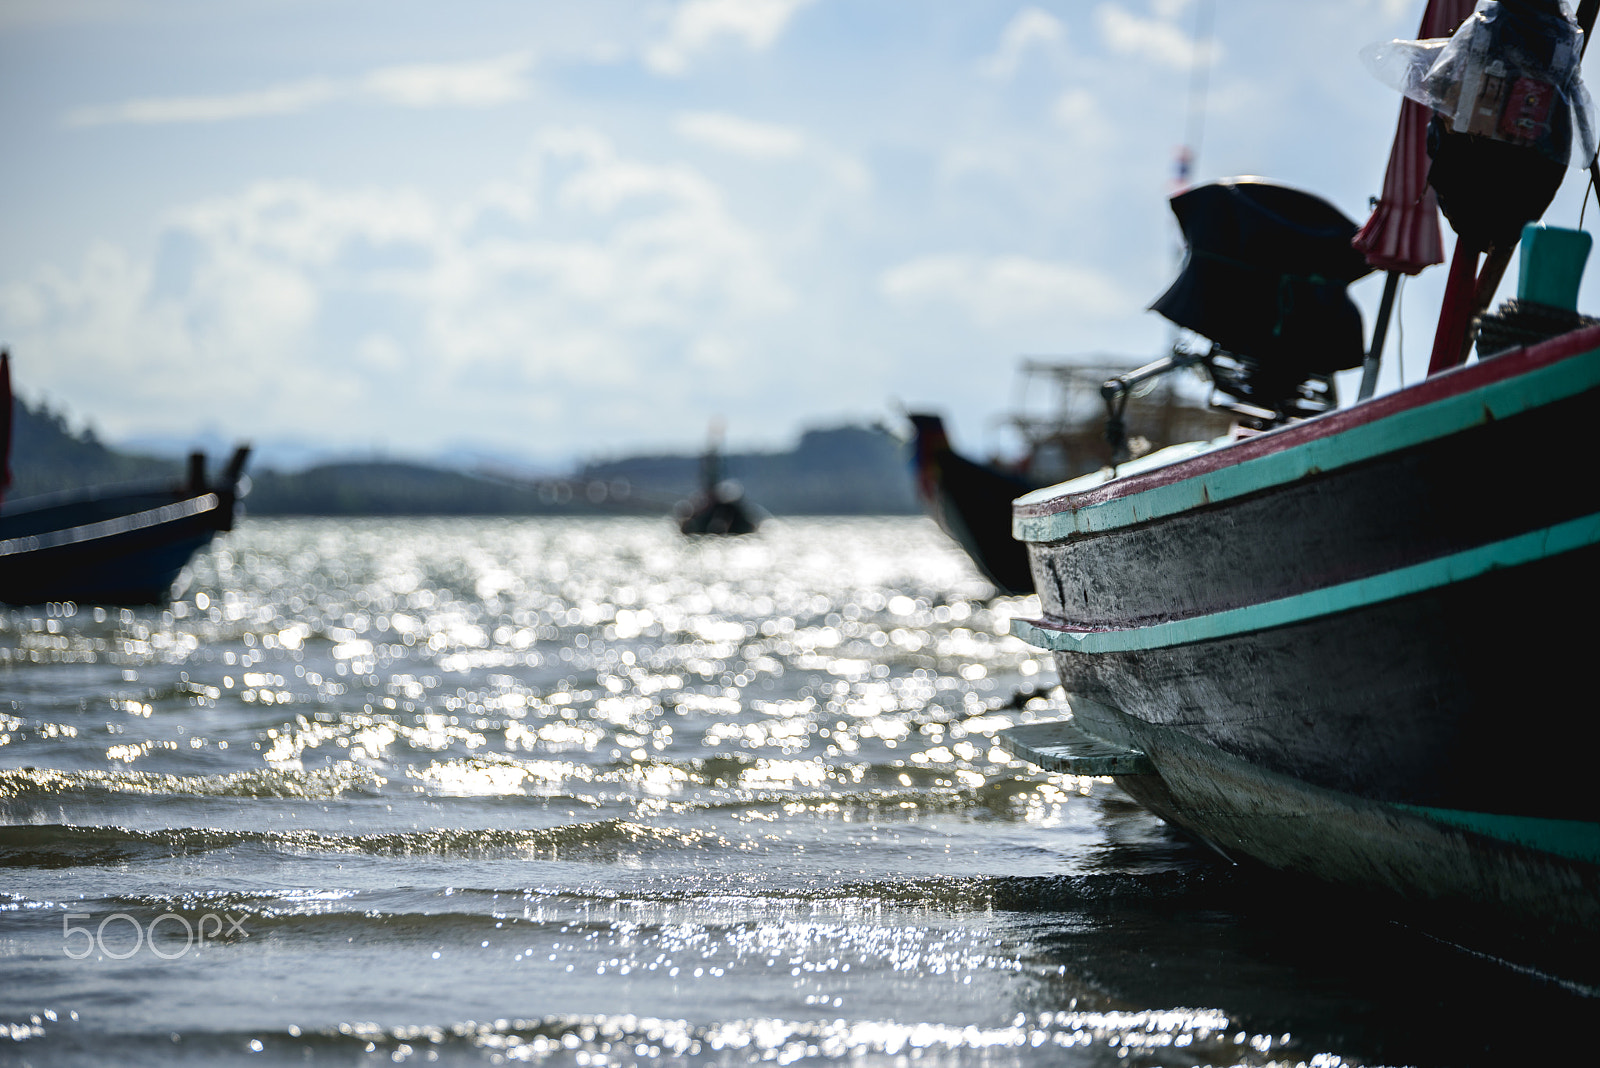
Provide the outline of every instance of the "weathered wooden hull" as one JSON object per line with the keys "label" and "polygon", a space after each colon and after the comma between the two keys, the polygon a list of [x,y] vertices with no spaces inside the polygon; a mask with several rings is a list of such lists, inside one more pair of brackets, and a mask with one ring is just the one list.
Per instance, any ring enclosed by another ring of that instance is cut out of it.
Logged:
{"label": "weathered wooden hull", "polygon": [[[1582,832],[1542,825],[1538,821],[1468,822],[1480,816],[1386,803],[1314,785],[1299,777],[1273,771],[1199,740],[1183,728],[1159,727],[1125,716],[1122,736],[1143,747],[1157,772],[1116,776],[1119,786],[1139,803],[1233,859],[1249,858],[1272,867],[1358,888],[1386,892],[1419,906],[1441,922],[1461,927],[1492,918],[1522,935],[1587,936],[1591,941],[1600,927],[1600,869],[1592,860],[1592,823],[1588,850]],[[1120,713],[1081,700],[1074,702],[1075,720],[1116,734]],[[1519,831],[1530,828],[1532,844],[1520,840]]]}
{"label": "weathered wooden hull", "polygon": [[[1097,485],[1083,480],[1019,500],[1014,511],[1017,535],[1027,542],[1045,617],[1016,625],[1018,634],[1053,652],[1079,730],[1145,760],[1119,778],[1132,797],[1230,855],[1431,902],[1494,907],[1555,928],[1600,932],[1600,800],[1589,787],[1591,760],[1580,739],[1597,706],[1585,672],[1597,634],[1593,614],[1600,588],[1600,481],[1585,469],[1590,422],[1600,407],[1600,330],[1588,330],[1476,364],[1369,403]],[[1013,748],[1047,762],[1056,749],[1033,727]],[[1060,768],[1088,773],[1109,765],[1074,759],[1064,742]]]}
{"label": "weathered wooden hull", "polygon": [[0,516],[0,602],[22,605],[61,601],[115,605],[165,603],[184,565],[221,530],[232,529],[234,494],[229,492],[202,491],[175,499],[172,493],[135,494],[90,499]]}

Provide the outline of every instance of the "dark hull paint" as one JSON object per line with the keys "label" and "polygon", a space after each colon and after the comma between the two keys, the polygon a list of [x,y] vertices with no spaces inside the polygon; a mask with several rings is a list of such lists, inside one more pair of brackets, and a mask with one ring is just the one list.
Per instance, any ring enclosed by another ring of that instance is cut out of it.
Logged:
{"label": "dark hull paint", "polygon": [[680,532],[686,535],[726,535],[735,536],[755,533],[759,524],[741,502],[734,501],[702,504],[680,522]]}
{"label": "dark hull paint", "polygon": [[952,450],[936,417],[914,416],[917,435],[912,448],[919,496],[928,515],[965,550],[984,577],[1006,594],[1023,595],[1035,591],[1026,546],[1012,535],[1010,511],[1014,499],[1040,487],[1039,483],[970,460]]}
{"label": "dark hull paint", "polygon": [[[1529,919],[1539,930],[1600,933],[1600,812],[1586,743],[1595,703],[1580,673],[1594,655],[1600,548],[1591,544],[1458,578],[1406,595],[1381,592],[1404,568],[1443,570],[1485,544],[1532,538],[1600,513],[1600,486],[1580,465],[1600,395],[1590,382],[1600,361],[1600,331],[1587,331],[1425,382],[1409,391],[1100,487],[1018,502],[1018,528],[1053,522],[1062,535],[1029,541],[1045,617],[1032,632],[1048,634],[1076,725],[1092,736],[1143,755],[1154,770],[1117,779],[1136,801],[1230,855],[1411,899]],[[1327,470],[1289,463],[1292,451],[1337,457],[1346,432],[1383,434],[1385,422],[1413,413],[1418,427],[1451,404],[1458,413],[1551,367],[1566,378],[1565,396],[1531,388],[1521,413],[1501,420],[1486,401],[1476,422]],[[1369,602],[1309,614],[1289,624],[1252,626],[1273,606],[1296,600],[1314,607],[1339,584],[1378,591]],[[1229,471],[1245,461],[1277,462],[1293,475],[1255,487]],[[1214,502],[1205,495],[1211,477],[1239,492]],[[1235,626],[1219,637],[1201,632],[1231,611]]]}
{"label": "dark hull paint", "polygon": [[195,553],[206,547],[217,532],[233,527],[234,493],[205,491],[194,495],[138,494],[89,499],[0,517],[0,603],[24,605],[61,601],[114,605],[159,604],[169,599],[174,582]]}
{"label": "dark hull paint", "polygon": [[1493,919],[1525,936],[1588,937],[1600,930],[1600,866],[1477,833],[1355,795],[1314,786],[1297,777],[1274,772],[1201,741],[1185,730],[1152,725],[1132,717],[1122,717],[1130,734],[1161,768],[1160,775],[1118,777],[1118,784],[1137,802],[1231,858],[1250,858],[1272,867],[1359,888],[1381,890],[1429,910],[1444,909],[1433,917],[1443,925]]}
{"label": "dark hull paint", "polygon": [[[1185,512],[1116,531],[1074,539],[1034,552],[1034,580],[1049,613],[1083,626],[1122,626],[1183,618],[1264,602],[1408,566],[1600,511],[1600,478],[1576,478],[1565,464],[1533,461],[1530,443],[1549,456],[1584,456],[1592,447],[1591,414],[1600,411],[1600,392],[1591,391],[1513,418],[1489,421],[1459,434],[1219,505]],[[1518,487],[1514,507],[1490,490],[1501,476]]]}
{"label": "dark hull paint", "polygon": [[1591,548],[1522,567],[1503,569],[1423,594],[1287,626],[1161,648],[1089,655],[1056,653],[1062,685],[1071,696],[1115,708],[1143,723],[1174,729],[1262,769],[1375,801],[1554,819],[1600,820],[1600,798],[1591,783],[1592,753],[1578,744],[1540,746],[1537,775],[1506,784],[1506,747],[1536,723],[1542,731],[1577,737],[1594,703],[1572,692],[1572,676],[1549,667],[1582,663],[1591,655],[1593,633],[1581,628],[1537,627],[1537,662],[1498,649],[1505,627],[1560,618],[1551,614],[1569,599],[1592,606],[1600,594],[1600,548]]}

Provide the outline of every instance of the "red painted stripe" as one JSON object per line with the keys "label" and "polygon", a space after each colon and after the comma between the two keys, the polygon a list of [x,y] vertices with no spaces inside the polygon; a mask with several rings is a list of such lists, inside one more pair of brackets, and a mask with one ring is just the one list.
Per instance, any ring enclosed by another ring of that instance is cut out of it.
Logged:
{"label": "red painted stripe", "polygon": [[1014,505],[1014,516],[1031,518],[1064,513],[1190,479],[1386,419],[1397,414],[1510,379],[1600,349],[1600,325],[1588,327],[1429,377],[1411,387],[1380,396],[1359,404],[1256,435],[1152,471],[1122,478],[1087,490],[1028,505]]}

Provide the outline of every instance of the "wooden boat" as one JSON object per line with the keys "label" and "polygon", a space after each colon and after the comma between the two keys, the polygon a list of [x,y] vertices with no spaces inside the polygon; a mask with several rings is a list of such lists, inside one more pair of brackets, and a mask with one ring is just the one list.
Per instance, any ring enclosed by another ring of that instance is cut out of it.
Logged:
{"label": "wooden boat", "polygon": [[[125,487],[4,502],[0,509],[0,602],[15,605],[67,602],[116,605],[155,604],[166,601],[181,570],[220,531],[231,530],[249,448],[238,447],[216,483],[207,482],[203,453],[191,454],[186,482],[178,486]],[[9,484],[13,403],[8,352],[0,351],[0,494]]]}
{"label": "wooden boat", "polygon": [[714,490],[711,494],[698,496],[687,514],[680,519],[680,531],[686,535],[742,535],[754,533],[759,527],[756,520],[740,496],[724,495],[725,491]]}
{"label": "wooden boat", "polygon": [[[1600,579],[1600,482],[1587,472],[1593,422],[1600,413],[1600,327],[1566,311],[1567,332],[1495,352],[1481,344],[1478,363],[1445,368],[1407,389],[1298,420],[1286,416],[1290,382],[1316,367],[1211,353],[1265,388],[1247,405],[1265,431],[1165,450],[1119,469],[1033,493],[1014,504],[1014,533],[1027,543],[1044,614],[1012,629],[1054,656],[1072,717],[1003,732],[1000,744],[1042,767],[1079,775],[1108,775],[1146,808],[1226,855],[1400,897],[1436,916],[1527,931],[1546,949],[1600,936],[1600,813],[1584,731],[1595,704],[1581,666],[1593,653]],[[1551,287],[1541,228],[1524,231],[1521,301],[1556,313],[1577,291],[1576,276]],[[1202,270],[1248,266],[1248,256],[1190,256]],[[1355,353],[1331,358],[1331,370],[1361,363]],[[1339,316],[1331,290],[1315,302]],[[1329,279],[1302,267],[1278,275]]]}
{"label": "wooden boat", "polygon": [[1582,455],[1600,399],[1600,327],[1592,327],[1428,379],[1410,389],[1231,444],[1161,458],[1110,481],[1092,478],[1022,498],[1014,521],[1037,566],[1043,619],[1017,622],[1016,634],[1053,653],[1074,717],[1065,724],[1013,729],[1001,742],[1043,766],[1079,774],[1111,774],[1135,800],[1228,855],[1429,900],[1495,902],[1521,914],[1600,930],[1600,802],[1589,785],[1590,754],[1577,740],[1593,706],[1576,671],[1597,638],[1592,614],[1600,589],[1600,481],[1530,454]]}
{"label": "wooden boat", "polygon": [[[955,451],[941,416],[919,412],[908,417],[913,426],[912,463],[917,492],[925,511],[968,555],[984,576],[1006,595],[1024,595],[1034,591],[1026,547],[1012,536],[1008,504],[1017,497],[1055,482],[1099,469],[1115,459],[1104,429],[1105,404],[1100,393],[1105,380],[1129,371],[1132,362],[1111,363],[1102,358],[1085,361],[1023,361],[1021,393],[1026,397],[1033,382],[1045,381],[1054,387],[1055,402],[1040,414],[1021,407],[1007,419],[1025,445],[1021,457],[1011,464],[977,462]],[[1209,436],[1225,431],[1229,419],[1184,400],[1169,382],[1167,387],[1123,401],[1123,423],[1140,433],[1130,448],[1139,454],[1198,436]]]}
{"label": "wooden boat", "polygon": [[1042,486],[1043,482],[991,465],[979,464],[953,450],[941,416],[923,413],[908,416],[913,426],[912,463],[918,496],[927,514],[966,552],[983,576],[1006,595],[1024,595],[1034,590],[1025,546],[1012,537],[1008,513],[1011,501]]}
{"label": "wooden boat", "polygon": [[182,568],[219,532],[231,530],[248,448],[238,448],[216,482],[207,482],[201,455],[191,456],[190,477],[182,486],[82,494],[68,499],[60,495],[9,502],[0,511],[0,602],[21,605],[71,601],[83,604],[131,605],[165,603]]}
{"label": "wooden boat", "polygon": [[688,535],[738,536],[755,533],[759,525],[759,514],[745,499],[742,487],[736,482],[724,476],[721,454],[722,425],[720,421],[713,421],[708,447],[701,459],[701,488],[691,500],[680,502],[676,509],[681,534]]}

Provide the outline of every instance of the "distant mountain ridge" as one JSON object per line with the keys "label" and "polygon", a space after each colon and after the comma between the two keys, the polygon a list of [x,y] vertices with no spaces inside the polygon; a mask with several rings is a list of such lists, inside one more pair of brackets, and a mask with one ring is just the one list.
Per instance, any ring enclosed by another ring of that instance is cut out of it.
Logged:
{"label": "distant mountain ridge", "polygon": [[[741,483],[749,500],[774,514],[910,514],[920,511],[913,487],[905,444],[881,427],[845,426],[804,431],[795,450],[778,453],[732,453],[722,456],[723,475]],[[642,491],[686,497],[698,488],[701,464],[700,456],[655,455],[585,465],[580,477],[608,482],[622,480]]]}
{"label": "distant mountain ridge", "polygon": [[104,445],[90,428],[73,432],[65,415],[41,403],[33,407],[16,397],[13,406],[13,423],[10,459],[13,481],[5,496],[7,501],[88,487],[181,477],[181,462],[122,452]]}
{"label": "distant mountain ridge", "polygon": [[[244,503],[247,513],[259,515],[490,515],[665,514],[699,488],[701,456],[663,454],[589,463],[566,477],[525,478],[489,471],[469,472],[428,464],[382,460],[327,463],[287,474],[264,468],[250,472],[252,488]],[[918,511],[904,444],[882,427],[845,426],[804,431],[796,448],[787,452],[725,454],[724,475],[742,483],[749,501],[774,514],[910,514]],[[16,400],[14,405],[13,484],[5,500],[134,481],[180,479],[182,462],[123,452],[104,445],[90,428],[74,432],[63,414]],[[211,458],[213,470],[227,458],[220,453]]]}

